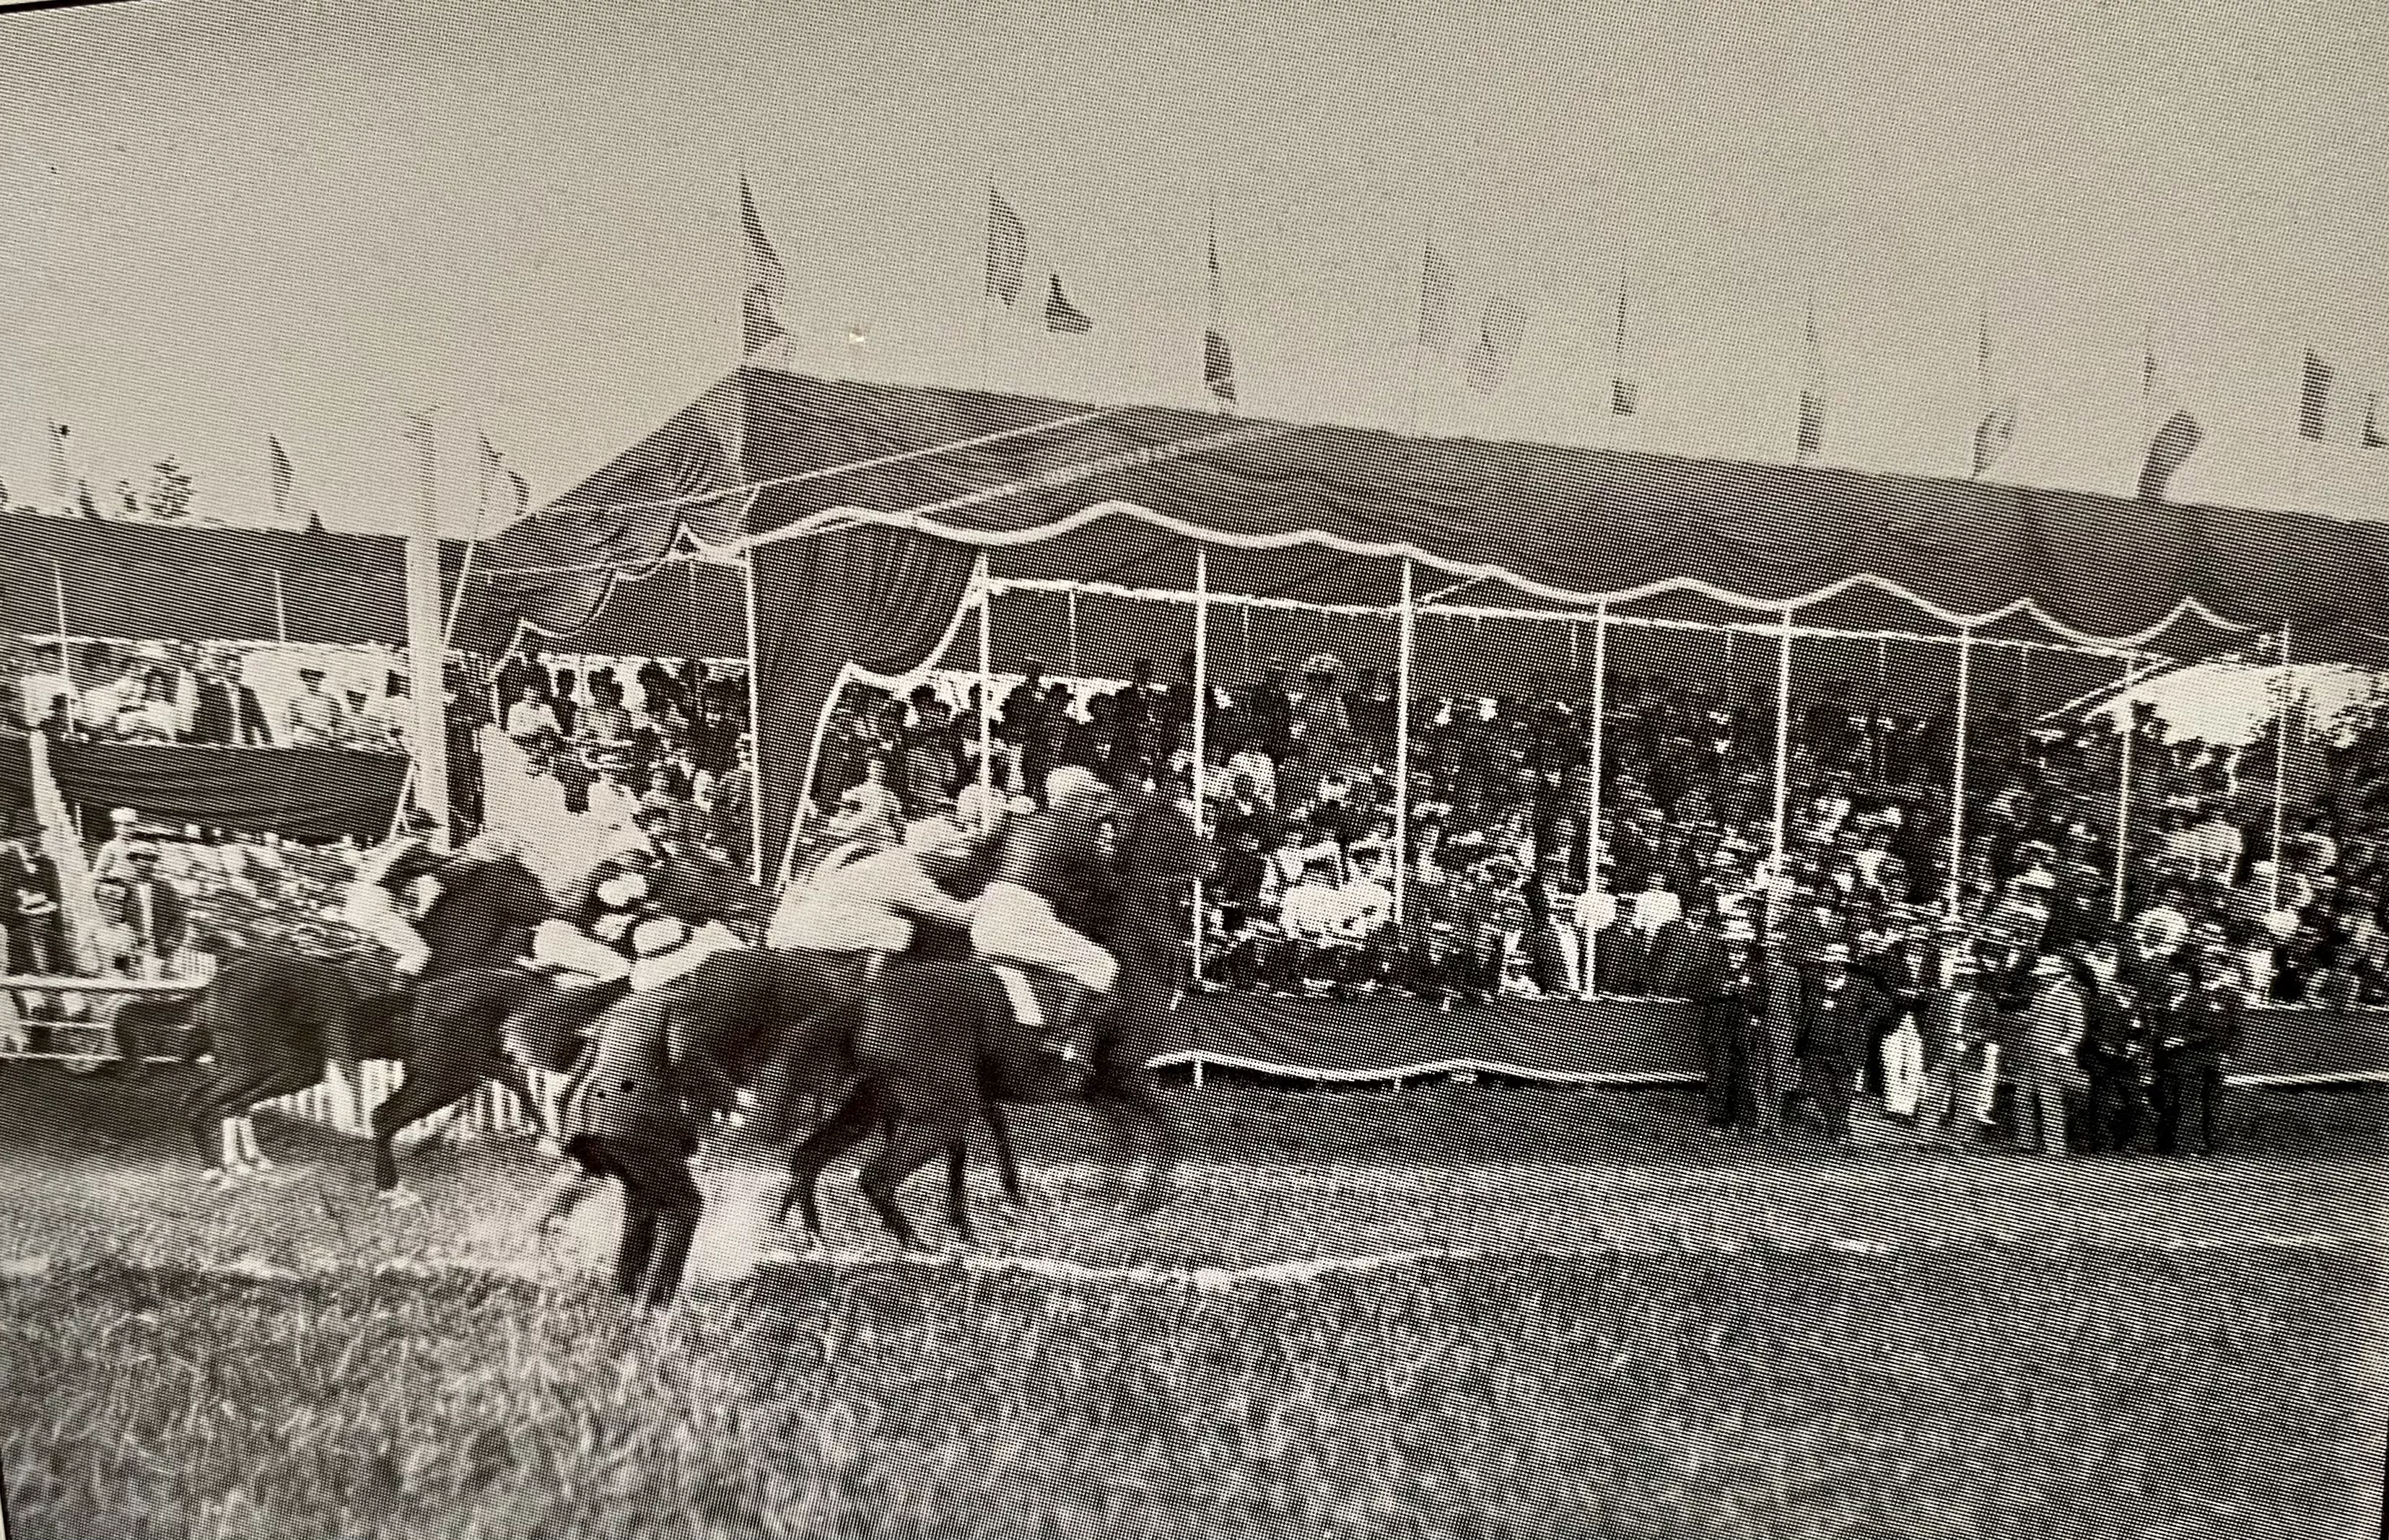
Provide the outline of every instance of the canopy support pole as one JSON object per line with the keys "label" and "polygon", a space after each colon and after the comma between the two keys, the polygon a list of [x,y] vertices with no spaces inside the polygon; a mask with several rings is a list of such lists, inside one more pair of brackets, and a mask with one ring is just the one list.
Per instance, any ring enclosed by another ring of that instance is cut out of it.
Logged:
{"label": "canopy support pole", "polygon": [[2291,632],[2287,622],[2283,623],[2280,644],[2280,692],[2276,722],[2277,745],[2271,845],[2271,874],[2268,908],[2277,911],[2280,906],[2282,848],[2284,835],[2289,719],[2293,675],[2291,668]]}
{"label": "canopy support pole", "polygon": [[411,425],[416,452],[415,519],[406,544],[406,588],[411,692],[414,710],[415,802],[441,826],[432,838],[445,848],[450,815],[444,701],[444,627],[442,623],[438,530],[437,446],[429,414],[417,414]]}
{"label": "canopy support pole", "polygon": [[994,815],[991,758],[992,677],[990,650],[992,591],[988,555],[983,551],[977,558],[976,579],[977,595],[977,639],[979,709],[977,715],[977,781],[980,807],[980,828],[990,828]]}
{"label": "canopy support pole", "polygon": [[[1198,544],[1194,554],[1194,657],[1191,782],[1194,820],[1198,837],[1209,838],[1207,813],[1207,719],[1208,712],[1207,552]],[[1207,912],[1206,878],[1198,873],[1192,881],[1192,978],[1198,986],[1203,982]]]}
{"label": "canopy support pole", "polygon": [[1967,745],[1967,727],[1970,706],[1972,631],[1962,628],[1959,639],[1956,711],[1953,734],[1952,801],[1951,805],[1949,872],[1944,898],[1948,915],[1954,920],[1961,913],[1966,846],[1965,841]]}
{"label": "canopy support pole", "polygon": [[1395,852],[1393,911],[1397,930],[1404,923],[1411,861],[1410,729],[1412,707],[1415,617],[1412,563],[1405,558],[1401,567],[1398,631],[1395,740]]}
{"label": "canopy support pole", "polygon": [[2131,777],[2134,747],[2137,732],[2132,721],[2129,694],[2137,681],[2137,655],[2127,656],[2122,695],[2125,709],[2124,738],[2120,752],[2119,797],[2114,889],[2111,900],[2111,921],[2121,922],[2125,915],[2131,814]]}
{"label": "canopy support pole", "polygon": [[764,791],[760,677],[760,668],[755,553],[747,551],[743,560],[745,639],[747,656],[747,732],[750,747],[747,773],[749,859],[750,878],[760,886],[766,881]]}
{"label": "canopy support pole", "polygon": [[81,725],[83,714],[69,635],[68,606],[61,563],[54,557],[50,563],[53,571],[55,605],[61,672],[68,681],[66,726],[71,728]]}
{"label": "canopy support pole", "polygon": [[[1788,758],[1789,694],[1795,606],[1787,605],[1782,612],[1779,646],[1777,694],[1778,706],[1775,740],[1775,775],[1773,807],[1773,881],[1779,893],[1788,874],[1786,857],[1786,814],[1788,785]],[[1781,902],[1768,905],[1769,942],[1773,941],[1782,925]]]}
{"label": "canopy support pole", "polygon": [[[1587,891],[1593,902],[1588,904],[1588,910],[1595,907],[1603,890],[1602,859],[1606,846],[1602,834],[1603,784],[1605,719],[1605,659],[1608,608],[1605,601],[1599,605],[1595,619],[1589,780],[1589,812],[1586,848],[1588,863]],[[1583,970],[1579,984],[1583,999],[1594,999],[1598,993],[1596,972],[1599,930],[1589,930],[1584,936]]]}

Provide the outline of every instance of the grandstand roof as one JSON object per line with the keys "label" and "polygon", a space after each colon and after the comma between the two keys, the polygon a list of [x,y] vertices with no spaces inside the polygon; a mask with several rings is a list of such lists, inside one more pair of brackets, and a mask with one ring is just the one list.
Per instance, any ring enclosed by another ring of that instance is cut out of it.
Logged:
{"label": "grandstand roof", "polygon": [[2296,513],[2158,503],[2006,485],[1529,444],[1429,439],[1151,407],[1102,409],[1016,395],[824,379],[749,369],[738,371],[541,514],[487,544],[467,629],[486,643],[518,617],[555,632],[701,632],[706,651],[743,652],[737,575],[713,566],[624,582],[671,549],[787,538],[862,517],[991,550],[999,576],[1097,578],[1131,586],[1189,587],[1195,541],[1207,545],[1213,591],[1391,605],[1403,554],[1422,561],[1421,593],[1466,581],[1476,603],[1629,609],[1768,621],[1788,602],[1808,621],[2112,643],[2191,655],[2251,644],[2286,619],[2301,656],[2378,664],[2389,582],[2389,528]]}
{"label": "grandstand roof", "polygon": [[[167,642],[288,642],[328,645],[374,643],[405,645],[404,539],[396,536],[274,528],[240,528],[0,513],[0,608],[6,630],[28,634],[57,634],[61,593],[68,636]],[[452,594],[464,559],[465,541],[442,541],[443,591]]]}

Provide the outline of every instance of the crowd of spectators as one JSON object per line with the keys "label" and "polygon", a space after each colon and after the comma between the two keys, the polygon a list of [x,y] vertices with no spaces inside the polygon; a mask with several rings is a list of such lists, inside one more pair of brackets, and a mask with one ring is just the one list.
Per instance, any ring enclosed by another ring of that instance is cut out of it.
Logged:
{"label": "crowd of spectators", "polygon": [[[1408,849],[1397,849],[1394,694],[1387,678],[1320,654],[1297,669],[1271,657],[1254,680],[1213,692],[1205,731],[1207,814],[1220,862],[1205,901],[1203,974],[1207,985],[1308,995],[1408,994],[1449,1009],[1493,999],[1582,994],[1718,999],[1720,948],[1772,1012],[1794,1060],[1831,961],[1885,1004],[1865,1021],[1856,1082],[1906,1115],[1922,1098],[1924,1028],[1929,1000],[1969,967],[2012,1017],[2056,962],[2090,1007],[2063,1051],[2074,1093],[2105,1056],[2153,1073],[2164,1043],[2124,1045],[2119,989],[2161,1002],[2176,983],[2248,1005],[2389,1006],[2389,709],[2376,699],[2324,734],[2293,713],[2280,857],[2274,860],[2275,727],[2235,747],[2173,736],[2147,701],[2130,710],[2130,809],[2122,809],[2124,732],[2101,719],[2031,720],[2011,694],[1978,695],[1968,723],[1962,849],[1951,840],[1955,699],[1929,716],[1887,710],[1831,683],[1792,713],[1783,870],[1774,870],[1773,703],[1657,677],[1608,681],[1596,839],[1589,705],[1565,698],[1415,701],[1410,727]],[[1036,665],[994,701],[990,778],[1030,800],[1055,765],[1080,764],[1109,781],[1192,788],[1192,657],[1164,684],[1141,662],[1125,683],[1050,681]],[[836,813],[812,824],[822,841],[942,810],[978,775],[978,694],[960,681],[901,697],[851,690],[833,714],[822,770]]]}
{"label": "crowd of spectators", "polygon": [[567,812],[607,814],[608,804],[639,804],[664,812],[676,837],[711,850],[743,868],[750,857],[753,757],[745,673],[717,670],[697,659],[640,661],[627,682],[612,662],[585,672],[550,667],[533,640],[503,662],[492,683],[492,717],[528,757],[530,769],[557,782]]}
{"label": "crowd of spectators", "polygon": [[329,671],[314,657],[302,658],[297,670],[298,689],[271,710],[245,677],[245,657],[235,647],[146,643],[125,648],[96,641],[81,645],[71,672],[59,642],[34,642],[8,705],[11,727],[98,741],[172,743],[237,746],[335,747],[404,754],[410,732],[407,675],[388,669],[376,694],[354,681],[339,690],[326,689]]}

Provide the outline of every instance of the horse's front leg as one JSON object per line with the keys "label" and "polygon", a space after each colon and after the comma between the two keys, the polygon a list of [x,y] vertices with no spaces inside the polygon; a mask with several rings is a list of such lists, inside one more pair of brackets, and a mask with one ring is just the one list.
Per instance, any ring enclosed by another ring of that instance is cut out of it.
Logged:
{"label": "horse's front leg", "polygon": [[1027,1205],[1006,1114],[1000,1102],[990,1100],[986,1104],[985,1113],[991,1135],[994,1153],[1003,1194],[1001,1215],[1006,1221],[1016,1221],[1025,1212]]}

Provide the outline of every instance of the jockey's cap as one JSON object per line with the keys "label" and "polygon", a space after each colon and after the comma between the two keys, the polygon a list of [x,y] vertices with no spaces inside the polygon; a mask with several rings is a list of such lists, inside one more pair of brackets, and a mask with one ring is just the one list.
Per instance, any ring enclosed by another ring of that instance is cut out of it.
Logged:
{"label": "jockey's cap", "polygon": [[649,957],[671,950],[684,943],[689,937],[689,929],[683,922],[668,916],[660,916],[641,922],[631,932],[632,949],[639,957]]}

